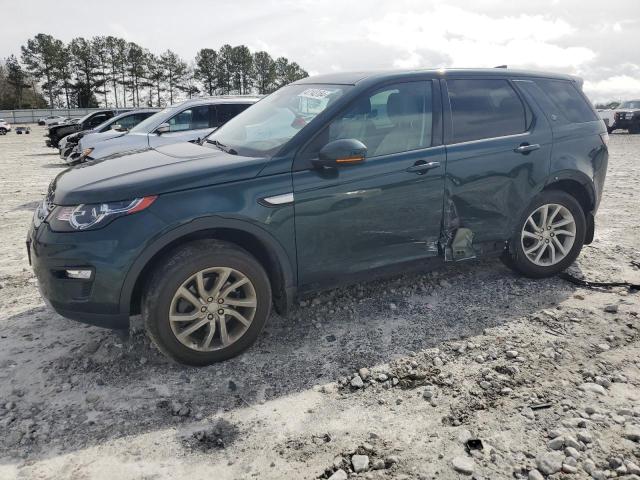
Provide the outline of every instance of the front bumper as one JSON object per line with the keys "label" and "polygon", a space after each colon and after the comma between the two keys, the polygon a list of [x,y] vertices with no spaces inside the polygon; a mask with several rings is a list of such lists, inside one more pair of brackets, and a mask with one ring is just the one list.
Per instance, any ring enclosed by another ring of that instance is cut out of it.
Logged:
{"label": "front bumper", "polygon": [[[104,229],[88,232],[58,233],[51,231],[47,223],[43,223],[36,229],[31,226],[27,239],[27,246],[30,262],[38,281],[38,286],[43,299],[51,308],[64,317],[97,326],[116,329],[128,328],[129,319],[128,311],[124,312],[120,310],[120,296],[125,277],[134,256],[120,253],[127,250],[117,240],[104,238]],[[67,278],[65,271],[71,268],[90,268],[94,273],[89,280]]]}
{"label": "front bumper", "polygon": [[640,118],[617,118],[614,125],[616,129],[623,129],[628,130],[633,125],[640,125]]}

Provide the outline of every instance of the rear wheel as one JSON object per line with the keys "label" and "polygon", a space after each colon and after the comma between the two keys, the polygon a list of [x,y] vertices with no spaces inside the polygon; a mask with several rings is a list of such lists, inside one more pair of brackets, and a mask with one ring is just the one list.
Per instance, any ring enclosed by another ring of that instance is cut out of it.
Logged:
{"label": "rear wheel", "polygon": [[574,197],[563,191],[550,190],[540,193],[530,205],[521,219],[516,232],[510,242],[508,252],[506,253],[505,264],[528,277],[539,278],[552,276],[565,269],[575,261],[583,246],[586,228],[585,215],[581,206]]}
{"label": "rear wheel", "polygon": [[632,134],[636,134],[640,133],[640,123],[632,125],[629,128],[629,133]]}
{"label": "rear wheel", "polygon": [[226,242],[209,240],[190,243],[174,251],[165,263],[159,266],[150,278],[143,298],[142,313],[148,335],[164,354],[181,363],[198,366],[207,365],[236,356],[253,344],[262,330],[270,313],[271,305],[271,290],[267,274],[257,260],[243,249]]}
{"label": "rear wheel", "polygon": [[0,135],[6,135],[7,131],[5,128],[0,128]]}

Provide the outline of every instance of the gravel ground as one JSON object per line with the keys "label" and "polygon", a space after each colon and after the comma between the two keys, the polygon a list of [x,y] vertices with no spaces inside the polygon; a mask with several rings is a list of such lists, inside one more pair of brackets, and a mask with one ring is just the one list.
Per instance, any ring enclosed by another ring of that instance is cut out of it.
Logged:
{"label": "gravel ground", "polygon": [[[42,127],[34,127],[31,135],[0,136],[0,240],[4,246],[0,275],[0,478],[194,479],[287,478],[458,479],[622,478],[640,480],[640,293],[621,288],[598,291],[580,288],[559,279],[534,281],[515,276],[498,261],[468,262],[423,275],[410,275],[332,291],[301,301],[287,319],[274,315],[258,343],[239,358],[200,370],[170,363],[151,346],[134,319],[130,336],[69,321],[44,308],[27,261],[24,241],[33,210],[53,176],[63,168],[53,151],[43,146]],[[640,270],[630,262],[639,261],[640,205],[638,201],[640,136],[614,134],[604,199],[597,217],[596,238],[571,269],[591,280],[640,282]]]}

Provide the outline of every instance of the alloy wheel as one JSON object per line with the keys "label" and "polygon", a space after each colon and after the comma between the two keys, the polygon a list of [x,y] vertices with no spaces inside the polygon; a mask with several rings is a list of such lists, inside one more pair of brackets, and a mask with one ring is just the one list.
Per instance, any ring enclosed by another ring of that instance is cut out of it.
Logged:
{"label": "alloy wheel", "polygon": [[226,267],[214,267],[199,271],[182,283],[173,296],[169,312],[169,320],[171,328],[178,341],[192,350],[207,352],[225,348],[234,343],[248,330],[256,313],[257,299],[255,288],[249,278],[240,271]]}
{"label": "alloy wheel", "polygon": [[539,207],[527,218],[521,233],[521,244],[524,253],[533,264],[540,266],[550,266],[558,264],[568,255],[574,245],[576,234],[576,222],[571,212],[564,205],[554,204],[546,204]]}

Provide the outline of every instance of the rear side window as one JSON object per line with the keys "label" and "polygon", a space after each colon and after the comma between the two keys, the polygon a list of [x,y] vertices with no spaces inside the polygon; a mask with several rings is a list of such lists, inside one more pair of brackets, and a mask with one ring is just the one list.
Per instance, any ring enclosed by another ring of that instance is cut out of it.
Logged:
{"label": "rear side window", "polygon": [[563,115],[570,123],[583,123],[597,120],[596,116],[588,102],[580,93],[572,82],[564,80],[536,79],[535,81],[550,99],[557,111],[551,113]]}
{"label": "rear side window", "polygon": [[215,107],[217,108],[217,127],[222,125],[243,111],[251,105],[245,104],[219,104]]}
{"label": "rear side window", "polygon": [[463,80],[447,80],[447,86],[451,105],[453,129],[453,142],[457,143],[487,138],[491,138],[523,133],[527,127],[527,115],[523,102],[511,86],[508,81],[499,79],[467,79]]}

